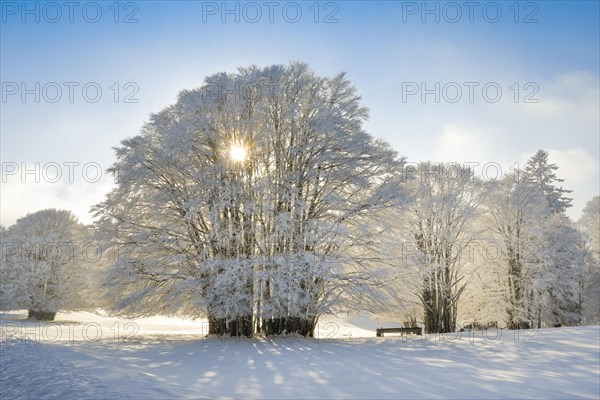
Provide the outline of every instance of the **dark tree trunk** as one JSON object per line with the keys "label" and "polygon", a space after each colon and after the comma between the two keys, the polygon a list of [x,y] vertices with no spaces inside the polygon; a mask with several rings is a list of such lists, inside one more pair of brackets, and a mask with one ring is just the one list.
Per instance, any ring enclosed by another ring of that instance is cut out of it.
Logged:
{"label": "dark tree trunk", "polygon": [[51,321],[55,320],[56,312],[44,311],[28,310],[28,318],[31,319],[36,319],[40,321]]}
{"label": "dark tree trunk", "polygon": [[306,337],[313,337],[316,323],[316,318],[288,317],[284,317],[280,318],[270,318],[263,321],[264,331],[266,335],[277,335],[297,333]]}
{"label": "dark tree trunk", "polygon": [[510,303],[507,312],[508,319],[507,322],[507,328],[511,330],[524,329],[531,329],[531,324],[520,316],[524,307],[524,301],[526,295],[522,280],[522,269],[520,253],[516,250],[509,248],[508,273],[509,273],[508,282],[510,297]]}
{"label": "dark tree trunk", "polygon": [[232,336],[242,336],[251,337],[253,332],[252,331],[252,315],[246,315],[238,318],[227,323],[226,329],[226,333],[228,333]]}
{"label": "dark tree trunk", "polygon": [[285,318],[269,318],[264,321],[265,333],[267,335],[278,335],[282,334],[284,329],[285,323]]}
{"label": "dark tree trunk", "polygon": [[252,315],[247,315],[227,322],[226,318],[219,318],[211,316],[208,317],[209,326],[208,331],[208,335],[218,335],[220,336],[228,334],[232,336],[242,336],[251,337],[253,333],[252,328]]}
{"label": "dark tree trunk", "polygon": [[529,322],[525,321],[512,321],[507,324],[507,328],[510,330],[529,329],[531,329],[531,325]]}
{"label": "dark tree trunk", "polygon": [[226,333],[227,329],[226,319],[224,318],[217,318],[213,316],[209,316],[208,319],[209,325],[208,330],[208,334],[211,335],[223,335]]}

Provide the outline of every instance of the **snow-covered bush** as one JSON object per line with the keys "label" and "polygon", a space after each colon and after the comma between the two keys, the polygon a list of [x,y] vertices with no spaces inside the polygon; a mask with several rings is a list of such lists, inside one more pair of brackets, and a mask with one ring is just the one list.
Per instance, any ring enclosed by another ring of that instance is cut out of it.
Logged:
{"label": "snow-covered bush", "polygon": [[86,227],[81,224],[71,212],[63,210],[45,209],[22,217],[2,234],[2,260],[0,292],[3,309],[12,309],[25,308],[29,310],[29,316],[37,319],[52,320],[58,310],[74,310],[86,307],[90,294],[82,293],[89,285],[90,275],[87,268],[90,263],[85,250],[88,234]]}

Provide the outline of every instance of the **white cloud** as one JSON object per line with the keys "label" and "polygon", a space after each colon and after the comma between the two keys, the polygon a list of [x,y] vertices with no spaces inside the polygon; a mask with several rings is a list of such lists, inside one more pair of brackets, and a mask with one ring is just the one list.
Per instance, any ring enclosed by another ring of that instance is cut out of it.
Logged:
{"label": "white cloud", "polygon": [[434,160],[446,162],[465,162],[480,161],[486,158],[489,154],[489,139],[486,135],[484,129],[476,125],[466,126],[462,126],[455,124],[448,124],[443,127],[443,134],[437,138],[434,144]]}
{"label": "white cloud", "polygon": [[[84,223],[92,223],[92,217],[89,211],[91,206],[100,202],[108,192],[113,184],[112,177],[104,175],[96,182],[94,177],[87,181],[80,176],[74,175],[76,179],[71,183],[65,173],[58,181],[53,183],[54,178],[45,179],[41,173],[37,183],[35,175],[23,175],[19,173],[12,175],[2,174],[2,190],[0,194],[0,201],[2,205],[2,211],[0,215],[0,223],[5,227],[14,224],[18,218],[43,209],[53,208],[70,210]],[[33,165],[28,165],[28,170],[34,169]]]}
{"label": "white cloud", "polygon": [[574,148],[565,150],[548,149],[550,162],[557,164],[559,168],[557,172],[558,177],[565,180],[562,184],[565,189],[569,189],[574,191],[569,195],[573,198],[573,206],[567,212],[575,221],[580,217],[581,211],[589,200],[600,193],[600,161],[591,156],[586,150],[579,148]]}
{"label": "white cloud", "polygon": [[588,200],[599,193],[600,172],[599,115],[599,84],[598,77],[586,72],[574,71],[558,75],[540,83],[539,104],[514,103],[512,100],[496,104],[473,104],[468,113],[466,109],[454,115],[438,112],[443,119],[440,124],[442,133],[434,138],[429,148],[424,153],[433,160],[448,162],[479,162],[482,167],[487,163],[498,163],[504,172],[524,164],[535,151],[541,148],[550,152],[550,161],[559,165],[558,177],[564,179],[563,188],[572,190],[573,206],[567,212],[573,219],[577,219]]}
{"label": "white cloud", "polygon": [[[569,196],[573,198],[572,207],[567,212],[571,218],[575,220],[579,218],[581,211],[588,200],[600,193],[600,161],[597,159],[590,152],[580,147],[568,148],[568,149],[552,149],[541,146],[539,148],[532,148],[518,155],[514,154],[514,150],[510,151],[510,147],[501,139],[510,137],[508,134],[498,135],[494,128],[482,127],[474,124],[469,126],[448,124],[444,126],[442,134],[435,140],[433,148],[433,160],[443,162],[473,163],[474,162],[480,163],[473,167],[478,175],[485,178],[488,175],[499,172],[498,168],[492,168],[492,164],[498,165],[503,173],[515,168],[523,168],[529,158],[541,147],[549,152],[550,162],[556,164],[559,167],[557,174],[559,178],[564,179],[562,183],[563,188],[574,191]],[[515,155],[513,159],[508,157]]]}

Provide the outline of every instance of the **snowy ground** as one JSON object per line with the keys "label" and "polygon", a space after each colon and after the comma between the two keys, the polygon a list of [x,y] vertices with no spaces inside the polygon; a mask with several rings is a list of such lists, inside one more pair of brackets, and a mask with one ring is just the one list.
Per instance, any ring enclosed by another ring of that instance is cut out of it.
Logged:
{"label": "snowy ground", "polygon": [[151,318],[133,321],[85,313],[60,314],[54,323],[25,322],[26,312],[0,313],[0,398],[106,399],[239,398],[565,398],[600,398],[600,327],[546,329],[538,331],[489,331],[487,339],[479,332],[463,333],[462,337],[419,336],[375,338],[374,330],[377,326],[391,324],[374,322],[366,318],[333,319],[319,324],[320,339],[293,338],[226,340],[215,338],[205,339],[199,334],[205,327],[204,322],[167,318]]}

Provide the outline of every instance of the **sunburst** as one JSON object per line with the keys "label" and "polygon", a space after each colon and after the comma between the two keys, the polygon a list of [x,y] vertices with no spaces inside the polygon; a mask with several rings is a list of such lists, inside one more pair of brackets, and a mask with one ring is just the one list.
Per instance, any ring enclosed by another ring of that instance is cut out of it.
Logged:
{"label": "sunburst", "polygon": [[236,162],[240,162],[240,163],[245,161],[247,156],[247,150],[244,146],[237,144],[230,146],[229,152],[229,156],[232,161]]}

